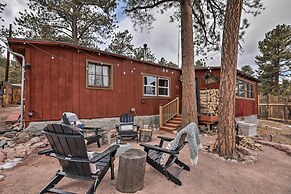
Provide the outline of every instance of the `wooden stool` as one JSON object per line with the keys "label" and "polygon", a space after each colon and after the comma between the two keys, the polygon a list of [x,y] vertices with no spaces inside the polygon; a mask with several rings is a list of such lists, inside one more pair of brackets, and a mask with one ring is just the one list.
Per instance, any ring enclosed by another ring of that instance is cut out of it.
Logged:
{"label": "wooden stool", "polygon": [[133,193],[137,191],[142,189],[144,185],[144,179],[146,163],[146,157],[147,153],[142,150],[138,149],[133,149],[133,148],[126,151],[120,155],[118,173],[116,187],[117,190],[123,193]]}
{"label": "wooden stool", "polygon": [[139,138],[140,142],[150,142],[152,139],[152,130],[150,129],[140,129],[140,131]]}

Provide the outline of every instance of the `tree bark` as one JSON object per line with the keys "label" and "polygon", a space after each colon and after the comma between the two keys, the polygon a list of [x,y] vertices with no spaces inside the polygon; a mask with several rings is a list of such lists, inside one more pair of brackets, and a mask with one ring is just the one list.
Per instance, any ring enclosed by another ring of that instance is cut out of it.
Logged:
{"label": "tree bark", "polygon": [[73,9],[72,18],[72,39],[74,44],[78,44],[78,35],[77,20],[77,8],[75,4],[74,4],[72,8]]}
{"label": "tree bark", "polygon": [[220,83],[220,87],[219,91],[220,95],[218,113],[218,129],[217,150],[219,155],[225,157],[230,158],[234,158],[236,153],[235,134],[235,89],[236,81],[238,50],[238,42],[239,36],[240,22],[242,7],[243,0],[227,0],[227,6],[223,34],[222,51],[221,62]]}
{"label": "tree bark", "polygon": [[197,122],[198,120],[197,116],[196,87],[195,79],[194,58],[194,54],[193,31],[193,26],[192,11],[191,0],[180,0],[181,16],[181,30],[182,64],[182,128],[191,122]]}

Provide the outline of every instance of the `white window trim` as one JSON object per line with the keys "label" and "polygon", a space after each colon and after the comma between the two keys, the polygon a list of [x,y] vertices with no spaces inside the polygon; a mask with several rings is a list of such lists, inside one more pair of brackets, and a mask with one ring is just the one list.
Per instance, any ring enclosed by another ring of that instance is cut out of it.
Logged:
{"label": "white window trim", "polygon": [[[155,75],[146,74],[144,75],[143,76],[143,96],[148,97],[170,97],[170,78],[167,77],[163,77]],[[155,86],[151,85],[145,85],[144,81],[144,77],[153,77],[157,80],[155,80],[156,84]],[[155,88],[155,92],[154,96],[153,94],[145,94],[144,88],[146,87],[150,87]],[[159,95],[159,88],[163,88],[168,89],[168,95]],[[168,87],[163,86],[159,86],[159,81],[160,79],[165,80],[169,81],[168,82]]]}
{"label": "white window trim", "polygon": [[[170,96],[170,80],[168,78],[158,77],[157,76],[158,85],[157,83],[158,89],[157,96],[168,97]],[[160,95],[159,93],[159,89],[161,88],[169,90],[168,91],[168,95]],[[166,80],[168,83],[168,87],[163,86],[159,86],[159,80]]]}

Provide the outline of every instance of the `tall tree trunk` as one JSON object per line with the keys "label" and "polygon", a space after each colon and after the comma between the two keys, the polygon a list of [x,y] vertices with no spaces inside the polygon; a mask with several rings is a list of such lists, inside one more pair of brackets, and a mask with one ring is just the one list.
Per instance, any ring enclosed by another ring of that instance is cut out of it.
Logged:
{"label": "tall tree trunk", "polygon": [[235,137],[235,89],[236,81],[238,50],[238,44],[240,24],[241,13],[243,0],[227,0],[227,6],[223,34],[222,51],[221,62],[220,85],[219,91],[220,93],[218,113],[218,137],[217,148],[219,155],[224,157],[231,158],[235,157],[236,150]]}
{"label": "tall tree trunk", "polygon": [[181,34],[182,56],[182,127],[186,125],[191,122],[197,122],[197,116],[196,95],[195,73],[194,64],[194,54],[193,33],[192,8],[191,4],[191,0],[181,0],[180,6],[181,8]]}
{"label": "tall tree trunk", "polygon": [[72,39],[74,44],[78,44],[78,35],[77,20],[77,9],[76,4],[73,4],[72,9],[73,9],[72,18]]}

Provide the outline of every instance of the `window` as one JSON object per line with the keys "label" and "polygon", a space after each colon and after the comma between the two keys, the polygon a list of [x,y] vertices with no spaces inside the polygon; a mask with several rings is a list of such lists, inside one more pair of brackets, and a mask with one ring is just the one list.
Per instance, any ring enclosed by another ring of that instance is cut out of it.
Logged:
{"label": "window", "polygon": [[254,98],[254,84],[246,82],[247,81],[237,80],[236,81],[236,88],[235,93],[236,91],[236,96],[241,97],[250,98]]}
{"label": "window", "polygon": [[164,78],[158,78],[158,95],[161,96],[169,96],[169,80]]}
{"label": "window", "polygon": [[254,98],[254,85],[253,84],[249,84],[249,98]]}
{"label": "window", "polygon": [[168,97],[170,96],[169,91],[169,79],[167,78],[152,76],[147,76],[149,75],[145,76],[144,77],[144,96],[155,96]]}
{"label": "window", "polygon": [[111,66],[98,63],[88,62],[87,65],[87,85],[90,87],[100,87],[107,88],[111,87]]}
{"label": "window", "polygon": [[240,97],[244,97],[244,93],[245,89],[244,86],[244,82],[240,80],[238,82],[238,87],[239,95]]}
{"label": "window", "polygon": [[144,95],[149,96],[156,96],[156,77],[150,76],[144,76]]}

